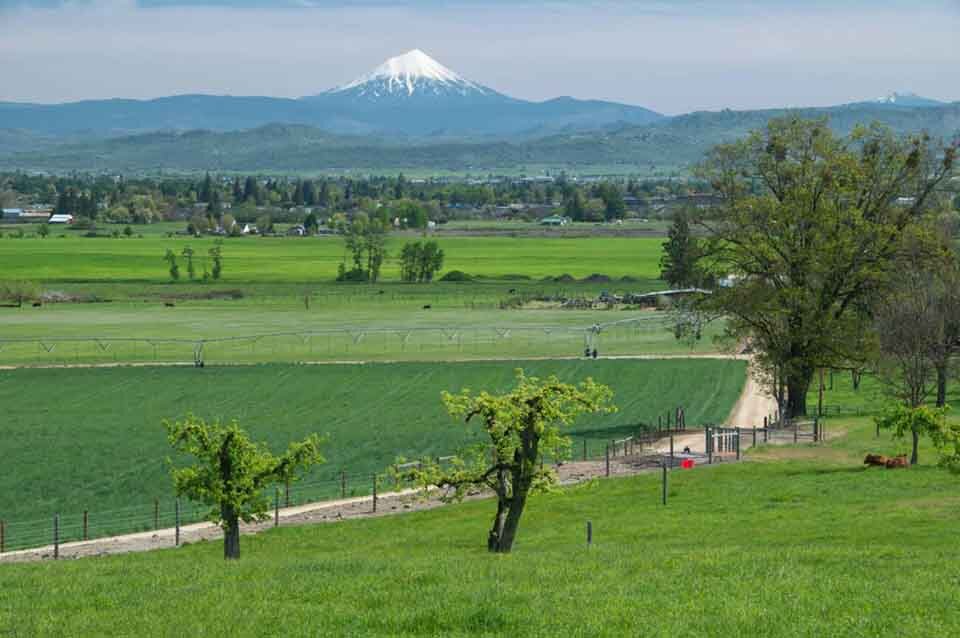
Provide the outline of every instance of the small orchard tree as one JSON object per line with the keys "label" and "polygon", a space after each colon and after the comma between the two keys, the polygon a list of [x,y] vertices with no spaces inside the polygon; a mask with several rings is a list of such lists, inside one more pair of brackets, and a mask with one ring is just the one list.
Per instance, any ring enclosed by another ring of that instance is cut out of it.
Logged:
{"label": "small orchard tree", "polygon": [[169,274],[172,281],[178,281],[180,277],[179,264],[178,266],[176,255],[172,250],[168,249],[165,254],[164,259],[167,263],[169,268]]}
{"label": "small orchard tree", "polygon": [[914,466],[918,461],[918,444],[920,436],[929,436],[942,451],[947,450],[940,461],[947,457],[946,465],[956,464],[957,469],[960,469],[960,438],[956,438],[960,432],[946,427],[946,406],[936,408],[924,405],[913,407],[905,405],[898,405],[888,409],[879,416],[875,417],[875,422],[880,428],[892,430],[894,438],[903,439],[909,434],[912,440],[912,453],[910,463]]}
{"label": "small orchard tree", "polygon": [[38,235],[42,238],[46,238],[50,233],[50,228],[48,223],[42,223],[38,228]]}
{"label": "small orchard tree", "polygon": [[492,490],[497,498],[497,510],[488,537],[488,548],[490,552],[507,553],[511,551],[530,492],[546,490],[557,482],[553,469],[541,467],[543,455],[562,460],[569,455],[571,440],[561,432],[561,427],[570,425],[579,414],[616,411],[611,402],[613,394],[610,388],[588,379],[576,386],[564,383],[554,376],[544,379],[526,376],[518,369],[516,386],[512,391],[499,395],[482,392],[476,395],[466,388],[458,394],[443,393],[443,400],[449,413],[469,424],[476,423],[489,438],[488,442],[472,447],[445,466],[434,460],[424,459],[417,468],[398,477],[423,487],[437,486],[445,490],[444,499],[461,500],[471,489],[484,488]]}
{"label": "small orchard tree", "polygon": [[955,473],[960,473],[960,423],[946,420],[946,413],[950,410],[947,405],[934,410],[928,409],[939,421],[938,426],[932,429],[931,437],[940,455],[939,464]]}
{"label": "small orchard tree", "polygon": [[222,275],[222,242],[218,241],[213,247],[209,249],[208,254],[212,261],[212,277],[215,281],[220,279]]}
{"label": "small orchard tree", "polygon": [[194,456],[197,461],[195,465],[171,469],[176,493],[211,506],[210,519],[224,530],[224,559],[237,559],[240,555],[240,521],[247,522],[262,520],[267,517],[269,501],[263,490],[273,483],[292,481],[305,469],[324,460],[320,452],[321,438],[314,434],[297,443],[292,443],[284,454],[276,456],[263,444],[252,441],[236,421],[224,426],[219,421],[210,423],[190,414],[184,421],[165,422],[169,443],[176,451]]}
{"label": "small orchard tree", "polygon": [[191,281],[195,279],[196,271],[193,259],[195,252],[191,247],[187,246],[182,250],[182,255],[187,261],[187,267],[188,277]]}

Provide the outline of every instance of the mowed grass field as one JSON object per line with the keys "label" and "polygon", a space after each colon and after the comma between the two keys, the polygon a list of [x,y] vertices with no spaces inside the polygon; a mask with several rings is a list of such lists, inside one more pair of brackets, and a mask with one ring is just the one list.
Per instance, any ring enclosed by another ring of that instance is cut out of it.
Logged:
{"label": "mowed grass field", "polygon": [[[646,279],[658,278],[663,238],[578,237],[571,238],[442,237],[436,239],[445,253],[444,272],[455,270],[488,277],[520,275],[536,279],[567,274],[580,279],[598,272],[616,278],[627,276]],[[44,239],[3,237],[0,241],[0,270],[5,278],[35,280],[45,282],[163,282],[169,280],[164,255],[169,248],[178,254],[189,245],[201,260],[214,244],[214,238],[166,237],[147,235],[141,238],[83,238],[71,234]],[[243,237],[223,241],[223,282],[329,282],[336,277],[338,266],[344,259],[344,244],[341,238]],[[387,241],[388,257],[383,270],[384,279],[399,279],[399,262],[396,258],[405,242],[421,239],[417,236],[393,236]],[[181,257],[181,273],[186,278],[186,268]]]}
{"label": "mowed grass field", "polygon": [[334,496],[340,491],[338,472],[348,472],[350,492],[365,493],[370,489],[371,473],[384,471],[398,456],[447,455],[473,439],[472,431],[448,417],[439,398],[442,390],[506,390],[512,386],[516,367],[535,375],[555,374],[573,383],[589,376],[614,388],[618,414],[582,418],[570,431],[578,455],[586,438],[591,456],[601,456],[606,442],[633,434],[668,411],[683,405],[690,425],[724,421],[739,395],[746,375],[744,362],[721,360],[583,360],[292,366],[277,365],[186,368],[30,369],[0,371],[0,403],[3,407],[4,472],[0,472],[0,519],[7,521],[8,548],[38,528],[46,536],[50,516],[59,511],[72,526],[87,509],[98,532],[104,532],[107,519],[131,518],[127,527],[112,527],[110,531],[135,529],[152,521],[153,499],[162,498],[165,521],[172,512],[172,491],[166,459],[170,453],[161,422],[192,412],[207,419],[235,420],[278,452],[293,440],[314,432],[330,436],[323,450],[328,462],[310,474],[296,500]]}
{"label": "mowed grass field", "polygon": [[[861,467],[864,451],[895,452],[889,440],[874,441],[868,420],[831,421],[832,432],[847,430],[848,436],[826,445],[759,449],[746,462],[671,472],[669,506],[660,505],[660,483],[657,474],[602,481],[530,499],[513,555],[489,555],[484,546],[493,503],[484,500],[410,515],[273,530],[243,539],[241,561],[225,564],[219,542],[141,554],[55,563],[0,565],[0,633],[15,636],[159,635],[254,636],[682,636],[743,637],[896,636],[925,638],[960,634],[958,559],[953,545],[960,532],[958,478],[933,466],[929,448],[922,451],[922,465],[902,472]],[[593,522],[594,545],[586,548],[585,522]]]}

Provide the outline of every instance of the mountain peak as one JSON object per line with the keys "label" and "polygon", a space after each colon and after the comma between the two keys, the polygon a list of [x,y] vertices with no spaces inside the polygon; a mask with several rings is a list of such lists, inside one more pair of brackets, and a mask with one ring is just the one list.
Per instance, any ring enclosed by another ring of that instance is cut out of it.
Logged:
{"label": "mountain peak", "polygon": [[933,99],[920,96],[912,92],[899,92],[895,91],[875,100],[876,103],[888,105],[907,106],[936,106],[944,103]]}
{"label": "mountain peak", "polygon": [[372,71],[343,86],[334,89],[329,93],[355,93],[359,96],[374,97],[407,95],[412,96],[419,92],[436,94],[447,93],[458,93],[462,95],[473,93],[488,94],[491,90],[470,81],[443,65],[419,49],[414,49],[403,54],[389,59]]}

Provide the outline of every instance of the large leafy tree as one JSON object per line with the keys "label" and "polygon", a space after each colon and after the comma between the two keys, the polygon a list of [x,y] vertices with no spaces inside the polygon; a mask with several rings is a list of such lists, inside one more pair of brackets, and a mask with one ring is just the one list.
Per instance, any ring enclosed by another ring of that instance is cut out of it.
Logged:
{"label": "large leafy tree", "polygon": [[824,120],[805,120],[790,117],[770,120],[766,129],[753,133],[743,140],[715,147],[698,169],[698,175],[709,182],[722,201],[698,219],[709,235],[704,258],[712,272],[734,274],[733,285],[721,287],[704,304],[726,316],[730,336],[751,341],[759,364],[776,387],[786,388],[783,411],[789,417],[806,414],[806,394],[817,367],[860,368],[869,352],[870,307],[889,286],[902,233],[922,218],[937,186],[951,173],[955,147],[938,152],[927,137],[898,138],[881,126],[859,127],[847,138],[837,138]]}
{"label": "large leafy tree", "polygon": [[544,379],[526,376],[518,369],[516,386],[512,391],[498,395],[482,392],[476,395],[465,389],[458,394],[444,393],[443,400],[450,414],[470,424],[476,423],[487,436],[488,442],[471,448],[445,466],[434,460],[424,459],[417,468],[400,477],[425,487],[436,486],[447,490],[445,498],[459,501],[471,490],[482,488],[491,489],[497,497],[497,511],[487,539],[490,552],[507,553],[511,551],[530,492],[549,489],[556,481],[555,472],[542,464],[543,455],[559,460],[568,457],[571,441],[562,432],[563,427],[571,424],[582,413],[613,411],[611,389],[588,379],[578,385],[565,384],[554,376]]}
{"label": "large leafy tree", "polygon": [[221,526],[224,532],[224,559],[236,559],[240,557],[240,521],[247,522],[262,520],[267,516],[269,501],[263,490],[271,484],[295,480],[299,472],[324,460],[320,452],[321,439],[314,434],[299,442],[291,444],[284,454],[276,456],[263,444],[252,441],[247,433],[235,422],[226,425],[219,422],[210,423],[191,415],[183,421],[165,423],[169,442],[176,451],[193,456],[197,461],[196,465],[174,468],[172,472],[176,493],[211,506],[210,519]]}

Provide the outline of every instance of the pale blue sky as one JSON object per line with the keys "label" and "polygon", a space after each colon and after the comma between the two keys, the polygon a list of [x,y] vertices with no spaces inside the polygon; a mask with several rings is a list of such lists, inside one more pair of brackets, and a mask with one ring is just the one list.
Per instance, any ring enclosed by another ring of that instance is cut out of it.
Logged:
{"label": "pale blue sky", "polygon": [[0,100],[52,102],[101,97],[152,97],[181,93],[294,96],[316,93],[359,76],[393,55],[418,47],[466,77],[517,97],[543,99],[565,94],[639,104],[670,114],[701,109],[820,105],[874,98],[893,90],[910,91],[941,99],[960,100],[960,0],[876,1],[699,1],[553,0],[549,2],[452,0],[279,0],[71,0],[0,0]]}

